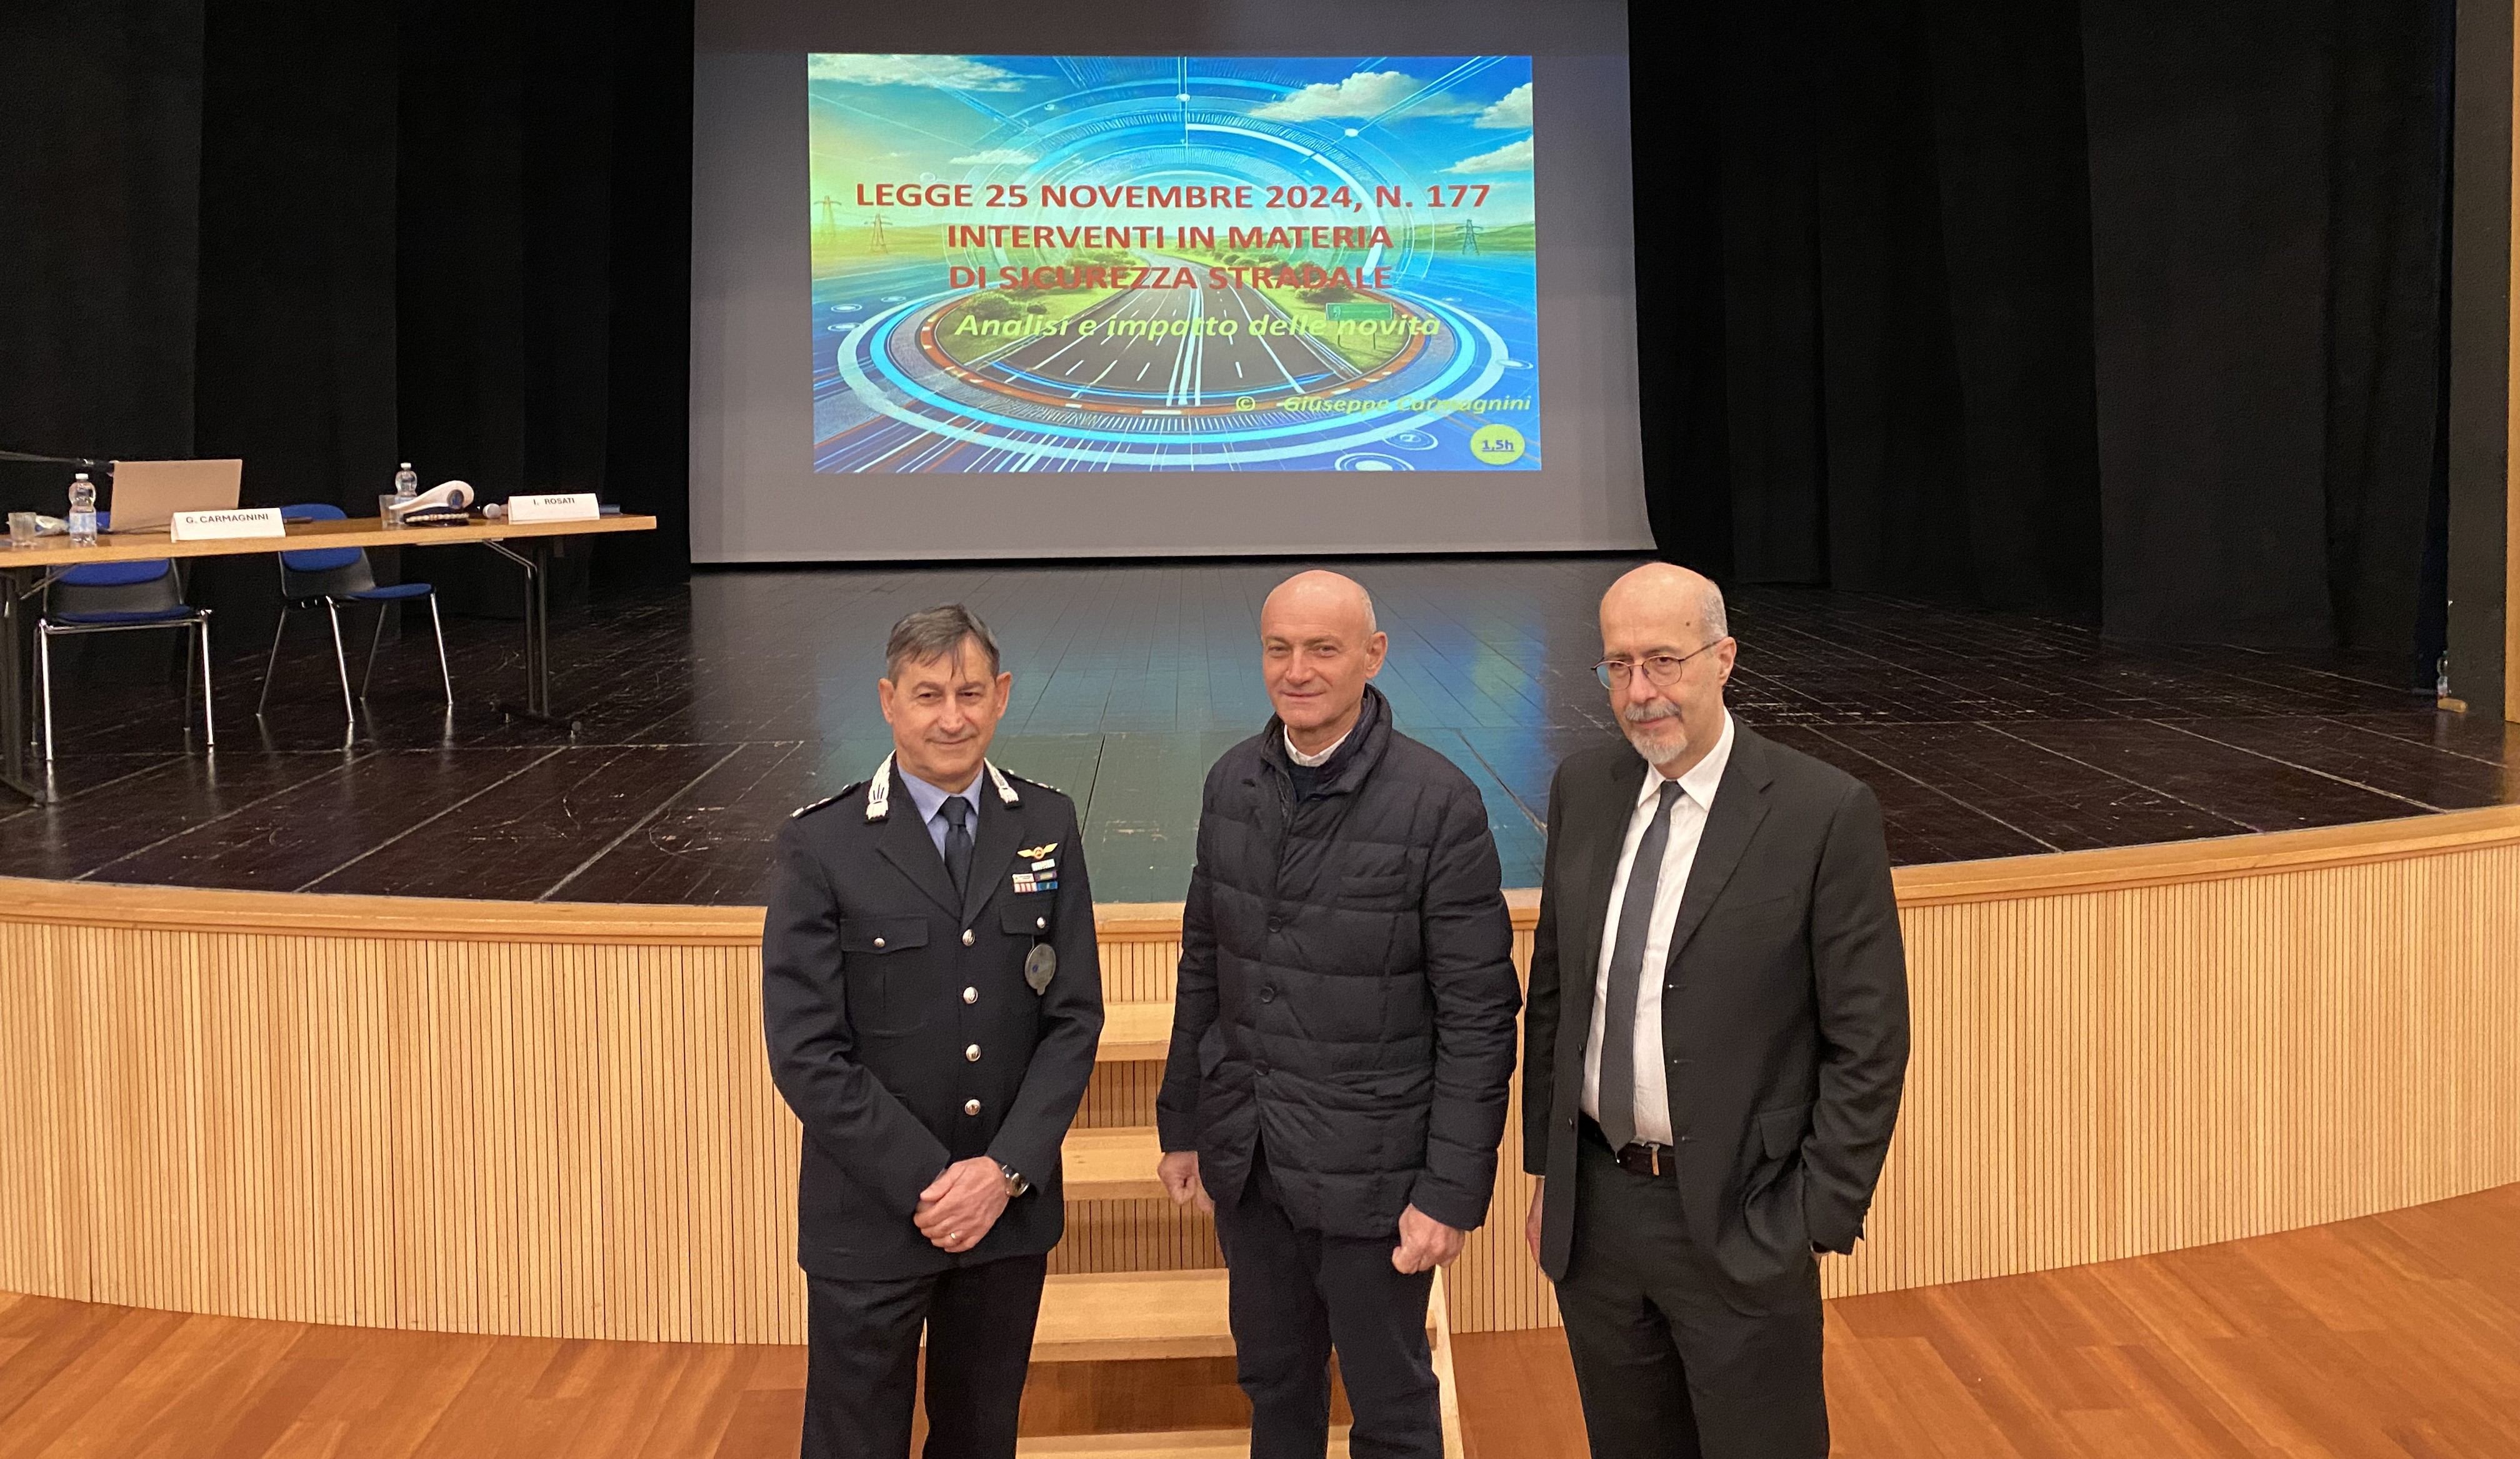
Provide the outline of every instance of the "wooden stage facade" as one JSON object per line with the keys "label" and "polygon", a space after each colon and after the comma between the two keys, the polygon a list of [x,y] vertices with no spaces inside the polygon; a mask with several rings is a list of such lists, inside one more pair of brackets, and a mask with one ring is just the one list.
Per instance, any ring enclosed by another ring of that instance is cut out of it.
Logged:
{"label": "wooden stage facade", "polygon": [[[0,884],[0,1099],[16,1128],[0,1149],[0,1291],[181,1311],[458,1333],[734,1344],[801,1342],[802,1295],[791,1253],[797,1130],[765,1078],[757,1022],[757,909],[559,906],[14,883]],[[1907,1108],[1867,1244],[1825,1267],[1831,1295],[1877,1293],[2153,1254],[2390,1211],[2520,1179],[2520,809],[2495,809],[2258,837],[1900,869],[1917,1034]],[[1145,1136],[1177,936],[1173,907],[1113,906],[1101,919],[1114,1027],[1081,1121],[1126,1155]],[[1120,1169],[1107,1184],[1074,1183],[1073,1232],[1055,1267],[1071,1278],[1212,1268],[1212,1235]],[[1449,1276],[1449,1324],[1463,1334],[1549,1326],[1552,1303],[1517,1238],[1528,1184],[1507,1159],[1492,1220]],[[1518,898],[1519,956],[1535,909]]]}

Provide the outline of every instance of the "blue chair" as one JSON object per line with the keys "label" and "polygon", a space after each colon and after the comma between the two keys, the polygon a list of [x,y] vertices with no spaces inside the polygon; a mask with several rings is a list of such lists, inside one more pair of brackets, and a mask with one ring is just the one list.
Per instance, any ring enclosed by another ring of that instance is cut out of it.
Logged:
{"label": "blue chair", "polygon": [[[425,582],[377,586],[366,552],[355,547],[284,552],[278,554],[284,607],[275,634],[256,713],[259,718],[266,703],[291,610],[323,606],[330,621],[346,718],[355,724],[355,712],[347,676],[340,622],[340,607],[354,602],[379,605],[378,625],[357,696],[364,699],[382,639],[387,608],[397,601],[426,597],[429,603],[446,702],[451,707],[453,698],[440,617],[432,587]],[[326,504],[302,504],[282,508],[284,521],[344,520],[341,508]]]}
{"label": "blue chair", "polygon": [[[209,609],[185,604],[174,565],[168,558],[86,565],[68,568],[46,589],[44,610],[35,623],[42,716],[44,759],[49,766],[55,753],[50,641],[56,637],[170,628],[190,629],[198,634],[206,746],[215,749],[215,726],[211,703]],[[185,669],[186,717],[189,721],[192,679],[189,657]]]}

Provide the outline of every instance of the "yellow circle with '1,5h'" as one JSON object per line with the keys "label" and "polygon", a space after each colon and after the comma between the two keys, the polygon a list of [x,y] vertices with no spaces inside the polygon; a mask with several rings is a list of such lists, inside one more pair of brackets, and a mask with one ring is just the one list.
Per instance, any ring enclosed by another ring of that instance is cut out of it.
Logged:
{"label": "yellow circle with '1,5h'", "polygon": [[1486,464],[1496,465],[1509,464],[1519,459],[1525,451],[1525,441],[1520,432],[1510,425],[1492,423],[1475,430],[1469,443],[1474,457]]}

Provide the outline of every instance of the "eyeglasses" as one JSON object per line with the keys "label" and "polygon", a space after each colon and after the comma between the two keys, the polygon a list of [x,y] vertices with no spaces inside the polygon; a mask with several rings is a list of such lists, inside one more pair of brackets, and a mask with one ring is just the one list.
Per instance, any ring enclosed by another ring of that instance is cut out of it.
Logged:
{"label": "eyeglasses", "polygon": [[1722,642],[1721,638],[1688,654],[1680,655],[1659,654],[1650,655],[1640,661],[1613,658],[1604,660],[1595,666],[1597,676],[1604,687],[1615,689],[1625,686],[1641,664],[1648,682],[1657,686],[1667,686],[1676,682],[1687,662]]}

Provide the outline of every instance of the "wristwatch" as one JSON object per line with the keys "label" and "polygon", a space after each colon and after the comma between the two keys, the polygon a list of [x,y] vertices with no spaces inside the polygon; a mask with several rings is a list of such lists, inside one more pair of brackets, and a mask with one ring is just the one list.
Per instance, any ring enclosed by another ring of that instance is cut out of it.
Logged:
{"label": "wristwatch", "polygon": [[1006,1193],[1010,1200],[1023,1195],[1031,1188],[1028,1179],[1009,1166],[1001,1162],[998,1167],[1005,1180]]}

